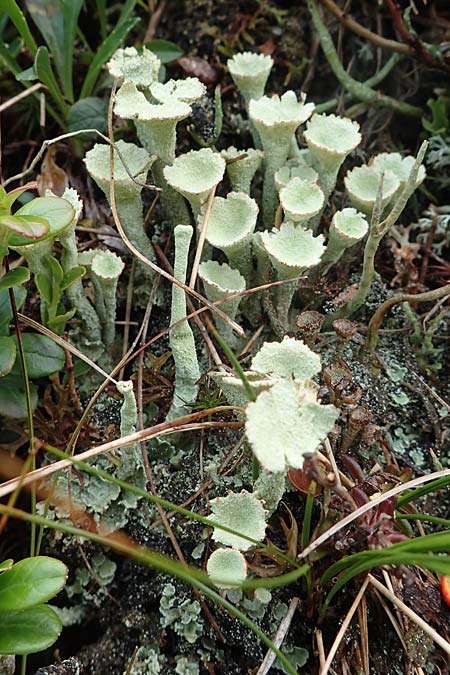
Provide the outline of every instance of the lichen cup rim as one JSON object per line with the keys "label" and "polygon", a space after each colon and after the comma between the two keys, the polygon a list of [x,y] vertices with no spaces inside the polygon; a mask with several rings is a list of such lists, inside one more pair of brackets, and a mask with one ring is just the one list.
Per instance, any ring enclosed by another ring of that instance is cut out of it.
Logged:
{"label": "lichen cup rim", "polygon": [[196,77],[190,77],[180,80],[171,79],[163,83],[156,81],[150,87],[150,92],[153,98],[160,103],[168,102],[176,100],[190,104],[200,99],[206,92],[206,86]]}
{"label": "lichen cup rim", "polygon": [[280,203],[288,219],[297,222],[303,222],[308,220],[319,213],[323,206],[325,199],[324,193],[318,185],[310,180],[297,177],[293,177],[280,191]]}
{"label": "lichen cup rim", "polygon": [[[157,80],[159,71],[161,66],[161,61],[152,51],[144,46],[140,54],[135,47],[127,47],[118,49],[113,55],[107,63],[106,66],[110,74],[121,81],[128,81],[133,82],[137,85],[144,88],[150,87],[153,82]],[[128,69],[124,71],[124,65],[128,65]]]}
{"label": "lichen cup rim", "polygon": [[226,163],[219,153],[214,152],[208,148],[203,148],[199,150],[192,150],[176,158],[172,165],[164,167],[163,172],[168,183],[175,189],[186,195],[196,196],[211,192],[209,191],[222,180],[225,171]]}
{"label": "lichen cup rim", "polygon": [[331,225],[340,236],[357,241],[362,238],[367,234],[369,226],[364,214],[351,207],[346,207],[340,211],[336,211],[331,221]]}
{"label": "lichen cup rim", "polygon": [[297,177],[303,180],[309,180],[317,184],[319,177],[319,173],[305,162],[292,157],[286,163],[276,171],[274,178],[278,191],[279,191],[288,184],[291,179]]}
{"label": "lichen cup rim", "polygon": [[[225,198],[221,197],[215,197],[211,208],[206,237],[208,242],[213,246],[220,249],[230,248],[240,244],[253,234],[256,223],[259,210],[256,201],[243,192],[229,192]],[[233,233],[233,237],[229,236]]]}
{"label": "lichen cup rim", "polygon": [[125,81],[115,95],[114,113],[123,119],[131,119],[146,122],[180,121],[190,115],[192,110],[189,104],[179,99],[173,98],[160,103],[150,103],[142,92],[141,93],[133,82]]}
{"label": "lichen cup rim", "polygon": [[[137,178],[146,174],[152,165],[154,158],[145,149],[138,146],[133,143],[127,143],[121,139],[116,142],[116,146],[123,158],[131,175]],[[88,171],[92,176],[100,180],[109,182],[111,173],[110,164],[110,146],[105,143],[96,143],[85,155],[84,161]],[[116,150],[114,156],[114,177],[116,184],[133,182]]]}
{"label": "lichen cup rim", "polygon": [[[389,153],[380,153],[371,158],[369,165],[377,169],[379,172],[389,170],[396,175],[402,185],[407,181],[416,158],[412,155],[403,156],[398,152],[393,152]],[[425,180],[426,174],[425,166],[422,163],[419,168],[416,184],[416,188]]]}
{"label": "lichen cup rim", "polygon": [[227,61],[227,66],[231,74],[240,77],[256,77],[267,74],[268,77],[274,62],[270,55],[248,51],[237,53]]}
{"label": "lichen cup rim", "polygon": [[95,252],[97,253],[92,257],[91,268],[94,274],[107,281],[117,279],[121,274],[124,269],[125,265],[122,259],[117,254],[112,251],[102,249]]}
{"label": "lichen cup rim", "polygon": [[215,288],[226,295],[230,295],[244,291],[246,287],[246,283],[244,278],[238,270],[233,268],[226,263],[221,263],[213,260],[209,260],[201,263],[199,267],[199,276],[203,282]]}
{"label": "lichen cup rim", "polygon": [[[374,166],[363,165],[355,168],[348,171],[344,179],[345,186],[349,194],[357,203],[362,204],[369,208],[373,207],[375,203],[379,186],[381,174]],[[386,170],[384,174],[382,198],[382,203],[387,203],[394,195],[400,186],[400,181],[391,170]]]}
{"label": "lichen cup rim", "polygon": [[271,97],[267,96],[263,96],[258,99],[251,99],[249,103],[249,113],[250,117],[254,123],[270,129],[274,127],[294,124],[299,125],[308,120],[314,111],[315,105],[313,102],[305,103],[306,98],[306,94],[301,92],[299,101],[294,91],[288,90],[281,96],[275,95]]}
{"label": "lichen cup rim", "polygon": [[[282,267],[294,270],[298,270],[307,269],[318,264],[325,250],[323,243],[324,239],[323,235],[314,236],[310,230],[305,230],[301,226],[297,226],[291,221],[286,221],[280,225],[280,229],[274,229],[270,232],[266,231],[260,233],[262,244],[270,259]],[[301,261],[296,260],[291,257],[295,251],[294,243],[304,243],[304,251],[310,255],[309,259],[306,258]],[[320,255],[318,255],[319,251],[320,246]]]}
{"label": "lichen cup rim", "polygon": [[304,136],[308,144],[324,153],[337,157],[344,157],[359,145],[362,139],[360,131],[360,125],[355,121],[348,118],[337,116],[333,114],[330,115],[314,113],[308,121],[304,132]]}

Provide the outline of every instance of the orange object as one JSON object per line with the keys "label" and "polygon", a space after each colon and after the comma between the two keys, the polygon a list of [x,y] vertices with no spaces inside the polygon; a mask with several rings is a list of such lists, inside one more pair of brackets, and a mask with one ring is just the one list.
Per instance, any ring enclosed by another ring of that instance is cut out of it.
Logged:
{"label": "orange object", "polygon": [[443,598],[447,605],[450,607],[450,577],[448,576],[442,576],[440,580],[440,585]]}

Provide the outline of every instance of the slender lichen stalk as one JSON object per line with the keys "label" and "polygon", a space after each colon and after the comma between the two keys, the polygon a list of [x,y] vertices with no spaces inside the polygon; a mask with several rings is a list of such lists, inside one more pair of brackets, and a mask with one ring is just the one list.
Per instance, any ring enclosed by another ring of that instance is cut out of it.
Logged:
{"label": "slender lichen stalk", "polygon": [[[95,360],[104,350],[102,340],[102,333],[100,320],[94,308],[86,296],[81,279],[78,279],[68,287],[65,292],[73,308],[76,308],[77,314],[83,322],[83,331],[86,336],[86,344],[95,352],[91,355]],[[59,238],[62,248],[61,263],[64,273],[67,273],[79,264],[78,259],[78,252],[75,231],[76,221],[65,232],[60,234]]]}
{"label": "slender lichen stalk", "polygon": [[[167,421],[190,412],[190,406],[196,399],[198,391],[197,382],[200,376],[200,371],[198,363],[194,338],[192,331],[187,320],[183,322],[171,330],[169,334],[169,340],[175,364],[175,385],[172,405],[167,416]],[[187,270],[189,247],[193,232],[193,227],[184,225],[177,225],[174,230],[175,246],[174,277],[179,281],[185,284]],[[172,303],[170,323],[172,325],[186,317],[186,295],[183,289],[173,284],[172,289]]]}
{"label": "slender lichen stalk", "polygon": [[[117,381],[117,389],[123,397],[123,402],[120,413],[120,431],[121,437],[128,436],[136,431],[138,421],[136,400],[133,388],[133,381]],[[118,478],[127,477],[137,474],[138,470],[142,467],[142,455],[140,449],[139,443],[135,443],[132,445],[126,446],[118,450],[122,460],[122,464],[118,469],[116,473]]]}
{"label": "slender lichen stalk", "polygon": [[380,242],[399,218],[409,198],[416,188],[417,175],[428,146],[428,142],[424,141],[421,146],[408,178],[400,195],[384,220],[380,221],[381,199],[383,188],[383,174],[381,174],[380,183],[376,203],[374,209],[368,237],[364,251],[363,268],[360,282],[356,292],[349,302],[345,304],[342,308],[328,317],[324,323],[324,328],[329,329],[335,319],[351,316],[364,304],[375,276],[375,258]]}

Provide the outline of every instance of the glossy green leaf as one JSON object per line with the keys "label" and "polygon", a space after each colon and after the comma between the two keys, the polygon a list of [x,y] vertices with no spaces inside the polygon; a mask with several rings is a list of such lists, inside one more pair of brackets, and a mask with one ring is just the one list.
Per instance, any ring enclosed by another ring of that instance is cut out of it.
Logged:
{"label": "glossy green leaf", "polygon": [[28,268],[22,267],[18,267],[6,273],[0,280],[0,289],[6,289],[14,287],[24,283],[29,280],[30,276],[30,272]]}
{"label": "glossy green leaf", "polygon": [[84,98],[90,95],[92,91],[98,76],[102,67],[111,57],[114,52],[118,49],[125,39],[127,35],[131,30],[140,20],[139,18],[130,18],[122,23],[118,24],[98,50],[90,66],[81,90],[80,98]]}
{"label": "glossy green leaf", "polygon": [[[90,96],[81,99],[71,106],[67,115],[67,124],[69,132],[78,131],[82,129],[96,129],[102,133],[107,134],[107,122],[108,100]],[[89,138],[94,134],[83,134],[80,138]]]}
{"label": "glossy green leaf", "polygon": [[48,320],[47,323],[48,327],[58,334],[60,334],[61,328],[71,319],[72,319],[76,312],[76,308],[68,311],[63,314],[55,316],[54,318]]}
{"label": "glossy green leaf", "polygon": [[14,340],[11,336],[0,336],[0,377],[3,377],[9,373],[10,373],[13,368],[16,358],[16,344]]}
{"label": "glossy green leaf", "polygon": [[[6,289],[0,289],[0,328],[7,326],[11,321],[13,316],[10,301],[9,291]],[[17,308],[20,309],[24,302],[27,294],[26,288],[21,287],[14,287],[13,292]]]}
{"label": "glossy green leaf", "polygon": [[31,33],[28,25],[23,13],[15,0],[2,0],[2,10],[6,12],[20,34],[33,56],[37,50],[37,45]]}
{"label": "glossy green leaf", "polygon": [[171,41],[160,39],[154,39],[145,43],[145,46],[153,52],[161,61],[164,64],[171,62],[183,56],[184,52],[180,47]]}
{"label": "glossy green leaf", "polygon": [[28,374],[30,378],[35,378],[47,376],[59,371],[65,366],[65,357],[64,350],[50,338],[44,335],[33,333],[23,333],[22,340],[25,353],[25,358]]}
{"label": "glossy green leaf", "polygon": [[133,11],[137,3],[137,0],[126,0],[126,2],[122,5],[120,16],[117,25],[119,25],[126,21],[129,18]]}
{"label": "glossy green leaf", "polygon": [[8,559],[0,563],[0,572],[6,571],[7,570],[11,568],[14,563],[13,559]]}
{"label": "glossy green leaf", "polygon": [[44,555],[24,559],[14,564],[11,569],[0,575],[0,613],[4,611],[14,611],[26,609],[45,602],[56,595],[64,586],[67,576],[67,567],[59,560]]}
{"label": "glossy green leaf", "polygon": [[20,82],[26,82],[26,83],[35,81],[38,77],[33,64],[32,66],[16,74],[16,80]]}
{"label": "glossy green leaf", "polygon": [[43,239],[50,231],[50,227],[48,222],[44,218],[37,216],[32,217],[28,216],[27,218],[16,214],[14,215],[5,214],[0,216],[0,227],[10,231],[8,239],[8,245],[19,245],[18,242],[22,245],[28,245],[37,240]]}
{"label": "glossy green leaf", "polygon": [[44,301],[48,304],[52,304],[53,294],[53,289],[52,285],[51,280],[46,274],[42,273],[37,273],[34,278],[35,283],[37,287],[39,294]]}
{"label": "glossy green leaf", "polygon": [[[75,216],[74,210],[71,204],[66,200],[60,197],[39,197],[28,202],[17,211],[15,217],[34,218],[43,218],[49,223],[49,230],[47,234],[44,238],[56,236],[58,234],[71,224]],[[23,245],[23,243],[16,243],[16,239],[14,235],[10,239],[10,245],[13,246]]]}
{"label": "glossy green leaf", "polygon": [[82,5],[82,0],[24,0],[31,17],[41,33],[51,54],[63,88],[64,94],[69,100],[73,100],[72,72],[73,54],[78,18]]}
{"label": "glossy green leaf", "polygon": [[7,193],[5,189],[0,185],[0,214],[4,212],[9,213],[11,208],[14,203],[21,195],[29,190],[33,190],[36,189],[36,183],[31,182],[19,187],[14,189]]}
{"label": "glossy green leaf", "polygon": [[82,278],[86,271],[85,266],[80,265],[73,268],[66,273],[63,277],[60,283],[60,289],[63,291],[70,287],[74,282]]}
{"label": "glossy green leaf", "polygon": [[41,46],[36,53],[34,64],[35,71],[39,79],[48,89],[51,95],[64,115],[66,115],[68,107],[63,95],[58,84],[52,69],[48,51],[46,47]]}
{"label": "glossy green leaf", "polygon": [[[28,413],[27,408],[27,403],[22,376],[13,372],[0,379],[0,412],[2,416],[15,418],[19,419],[26,418]],[[30,384],[31,406],[33,411],[36,409],[38,401],[37,390],[35,384]]]}
{"label": "glossy green leaf", "polygon": [[62,268],[58,260],[52,255],[46,256],[44,261],[45,265],[49,271],[51,277],[54,284],[59,286],[63,278],[64,273]]}
{"label": "glossy green leaf", "polygon": [[51,608],[45,605],[39,605],[26,610],[7,612],[0,612],[0,653],[23,655],[41,651],[51,646],[58,638],[62,629],[62,624],[56,612]]}

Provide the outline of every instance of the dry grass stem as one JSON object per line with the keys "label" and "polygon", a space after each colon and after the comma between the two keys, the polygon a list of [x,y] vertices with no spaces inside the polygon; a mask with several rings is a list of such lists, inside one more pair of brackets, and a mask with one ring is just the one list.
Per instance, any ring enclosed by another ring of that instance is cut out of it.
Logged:
{"label": "dry grass stem", "polygon": [[372,586],[388,599],[412,621],[418,625],[446,654],[450,656],[450,643],[445,639],[425,621],[371,574],[368,575],[368,580]]}
{"label": "dry grass stem", "polygon": [[338,632],[324,664],[321,668],[319,675],[327,675],[332,664],[333,660],[342,641],[355,612],[356,611],[369,583],[368,577],[366,578],[346,615]]}

